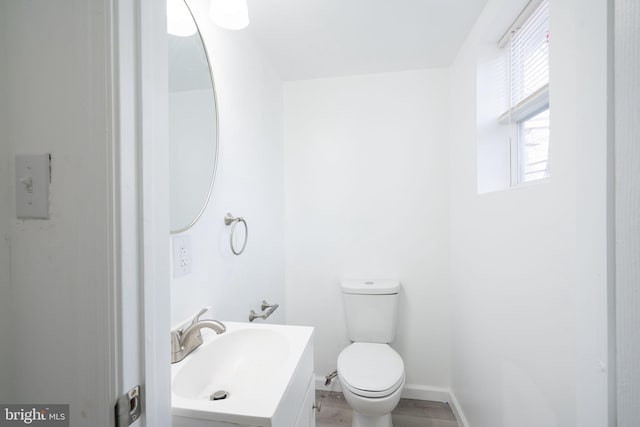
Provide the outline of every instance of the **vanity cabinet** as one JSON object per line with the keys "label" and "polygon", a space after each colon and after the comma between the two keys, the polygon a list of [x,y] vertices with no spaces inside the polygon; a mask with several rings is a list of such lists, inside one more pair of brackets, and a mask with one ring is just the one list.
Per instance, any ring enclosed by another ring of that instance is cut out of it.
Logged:
{"label": "vanity cabinet", "polygon": [[316,407],[315,404],[315,384],[314,377],[313,374],[306,391],[302,406],[298,415],[298,418],[296,422],[295,427],[315,427],[316,423],[315,422]]}
{"label": "vanity cabinet", "polygon": [[315,397],[315,381],[313,371],[313,341],[310,340],[305,349],[294,374],[281,401],[271,424],[267,426],[276,427],[315,427],[315,417],[313,413],[313,409]]}

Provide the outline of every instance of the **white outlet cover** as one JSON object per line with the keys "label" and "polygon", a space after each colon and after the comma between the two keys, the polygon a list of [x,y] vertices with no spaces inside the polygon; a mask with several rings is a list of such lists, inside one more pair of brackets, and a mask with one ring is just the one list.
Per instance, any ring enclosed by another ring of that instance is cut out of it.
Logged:
{"label": "white outlet cover", "polygon": [[179,235],[173,237],[172,243],[173,263],[173,277],[176,278],[190,274],[192,267],[192,259],[190,239],[190,235]]}

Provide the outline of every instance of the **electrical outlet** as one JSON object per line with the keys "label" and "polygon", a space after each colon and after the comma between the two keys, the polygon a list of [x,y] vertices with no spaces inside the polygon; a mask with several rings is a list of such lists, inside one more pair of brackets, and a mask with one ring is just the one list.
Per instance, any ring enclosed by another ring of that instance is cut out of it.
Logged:
{"label": "electrical outlet", "polygon": [[187,275],[191,273],[192,258],[190,240],[190,236],[188,235],[173,236],[172,248],[173,246],[173,277],[175,278]]}

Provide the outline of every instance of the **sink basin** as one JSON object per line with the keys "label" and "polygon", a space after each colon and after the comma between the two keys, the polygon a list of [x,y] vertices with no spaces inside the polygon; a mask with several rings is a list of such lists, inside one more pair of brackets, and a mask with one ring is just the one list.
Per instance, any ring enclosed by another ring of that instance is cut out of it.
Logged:
{"label": "sink basin", "polygon": [[[224,334],[203,333],[204,343],[182,361],[172,366],[172,413],[174,417],[174,425],[179,425],[175,417],[185,417],[204,421],[203,426],[223,425],[230,423],[238,425],[267,426],[275,425],[280,413],[287,412],[287,395],[303,395],[309,383],[312,370],[312,340],[313,328],[307,327],[229,322],[223,322],[228,329]],[[214,393],[218,400],[213,400]],[[304,370],[304,375],[298,375]]]}
{"label": "sink basin", "polygon": [[250,399],[256,396],[261,396],[276,385],[285,365],[279,362],[287,359],[290,352],[288,339],[281,332],[262,328],[260,329],[242,329],[226,332],[191,354],[191,358],[174,378],[173,389],[175,395],[188,399],[210,400],[210,396],[216,391],[224,390],[234,397],[230,400]]}

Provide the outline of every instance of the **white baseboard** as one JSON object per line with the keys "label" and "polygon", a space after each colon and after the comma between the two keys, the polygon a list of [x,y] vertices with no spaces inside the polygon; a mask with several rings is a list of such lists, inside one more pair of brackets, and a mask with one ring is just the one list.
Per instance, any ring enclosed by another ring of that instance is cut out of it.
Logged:
{"label": "white baseboard", "polygon": [[[454,393],[450,389],[444,388],[433,387],[417,384],[405,384],[401,396],[403,398],[430,401],[441,402],[449,404],[455,417],[460,427],[470,427],[460,405]],[[334,378],[328,386],[325,386],[325,377],[321,376],[316,376],[315,380],[316,386],[316,390],[339,392],[343,392],[338,377]]]}
{"label": "white baseboard", "polygon": [[459,427],[470,427],[468,422],[462,410],[462,408],[456,397],[454,392],[451,390],[449,391],[450,399],[449,403],[453,413],[458,423]]}
{"label": "white baseboard", "polygon": [[448,403],[450,399],[449,391],[448,389],[433,387],[417,384],[405,384],[401,396],[403,398]]}

